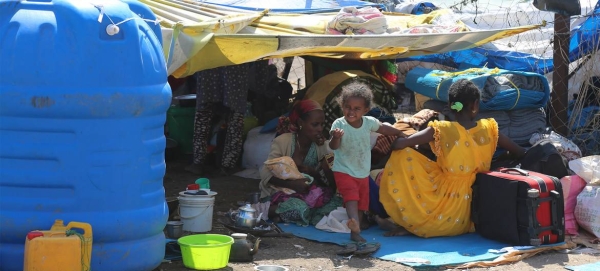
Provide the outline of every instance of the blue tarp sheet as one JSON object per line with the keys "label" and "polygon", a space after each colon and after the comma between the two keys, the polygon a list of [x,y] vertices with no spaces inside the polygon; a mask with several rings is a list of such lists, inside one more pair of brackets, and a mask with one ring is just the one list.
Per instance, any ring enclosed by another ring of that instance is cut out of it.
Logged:
{"label": "blue tarp sheet", "polygon": [[[530,54],[511,51],[490,50],[479,47],[476,48],[439,54],[434,54],[425,56],[397,59],[398,62],[405,61],[420,61],[437,63],[456,68],[483,67],[487,62],[487,67],[504,69],[506,70],[532,72],[543,74],[553,71],[553,59],[540,57]],[[600,2],[597,2],[593,13],[580,25],[571,31],[569,54],[570,61],[576,60],[594,51],[599,50],[600,30]]]}
{"label": "blue tarp sheet", "polygon": [[378,4],[356,0],[211,0],[205,2],[207,3],[232,7],[248,10],[263,10],[267,8],[272,12],[304,13],[331,12],[335,12],[339,11],[341,7],[350,6],[381,6]]}

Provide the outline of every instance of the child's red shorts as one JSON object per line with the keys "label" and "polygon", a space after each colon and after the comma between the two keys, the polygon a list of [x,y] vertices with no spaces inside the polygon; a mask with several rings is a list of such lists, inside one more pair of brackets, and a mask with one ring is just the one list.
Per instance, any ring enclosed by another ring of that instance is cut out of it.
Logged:
{"label": "child's red shorts", "polygon": [[356,178],[347,174],[339,172],[334,172],[334,177],[338,191],[342,196],[344,204],[349,201],[358,201],[358,210],[363,211],[368,211],[369,205],[369,182],[368,177],[362,178]]}

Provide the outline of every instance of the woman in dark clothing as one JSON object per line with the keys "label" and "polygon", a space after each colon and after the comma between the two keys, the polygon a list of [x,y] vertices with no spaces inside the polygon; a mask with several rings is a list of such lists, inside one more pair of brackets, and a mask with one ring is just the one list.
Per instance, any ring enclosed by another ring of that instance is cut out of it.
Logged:
{"label": "woman in dark clothing", "polygon": [[220,162],[221,172],[228,173],[236,165],[242,150],[243,145],[242,136],[244,121],[244,114],[246,110],[249,80],[249,64],[242,64],[238,65],[222,67],[197,72],[193,75],[196,80],[197,110],[195,117],[193,141],[193,163],[186,168],[186,170],[199,175],[203,173],[203,167],[207,154],[207,146],[210,139],[212,129],[211,124],[217,104],[222,104],[229,109],[226,119],[227,126],[222,157]]}

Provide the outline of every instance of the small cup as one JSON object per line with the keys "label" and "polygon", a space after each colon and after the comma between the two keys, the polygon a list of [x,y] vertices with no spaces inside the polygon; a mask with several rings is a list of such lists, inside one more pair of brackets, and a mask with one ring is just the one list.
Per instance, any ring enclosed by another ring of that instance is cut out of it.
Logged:
{"label": "small cup", "polygon": [[247,196],[247,202],[252,203],[250,204],[255,204],[259,202],[260,198],[260,193],[258,192],[252,192],[254,193],[249,193]]}
{"label": "small cup", "polygon": [[183,234],[183,222],[181,221],[168,221],[166,227],[166,233],[167,237],[172,239],[176,239],[180,238]]}
{"label": "small cup", "polygon": [[200,178],[196,180],[195,183],[199,185],[199,188],[204,189],[210,189],[210,184],[209,179],[205,178]]}
{"label": "small cup", "polygon": [[189,184],[188,186],[187,184],[187,188],[186,190],[190,191],[192,190],[196,190],[197,192],[200,188],[201,187],[197,184]]}

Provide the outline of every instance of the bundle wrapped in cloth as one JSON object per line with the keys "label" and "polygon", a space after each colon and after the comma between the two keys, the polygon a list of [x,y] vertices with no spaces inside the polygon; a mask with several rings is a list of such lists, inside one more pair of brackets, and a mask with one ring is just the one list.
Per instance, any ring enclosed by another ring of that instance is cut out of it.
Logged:
{"label": "bundle wrapped in cloth", "polygon": [[550,93],[550,89],[546,78],[542,75],[535,73],[497,69],[481,68],[473,68],[451,72],[429,69],[420,67],[416,67],[407,73],[405,81],[405,86],[415,92],[436,100],[447,102],[448,92],[451,85],[456,81],[462,79],[467,79],[471,81],[480,89],[481,93],[480,109],[483,111],[490,110],[512,110],[530,108],[540,108],[545,106],[549,98]]}

